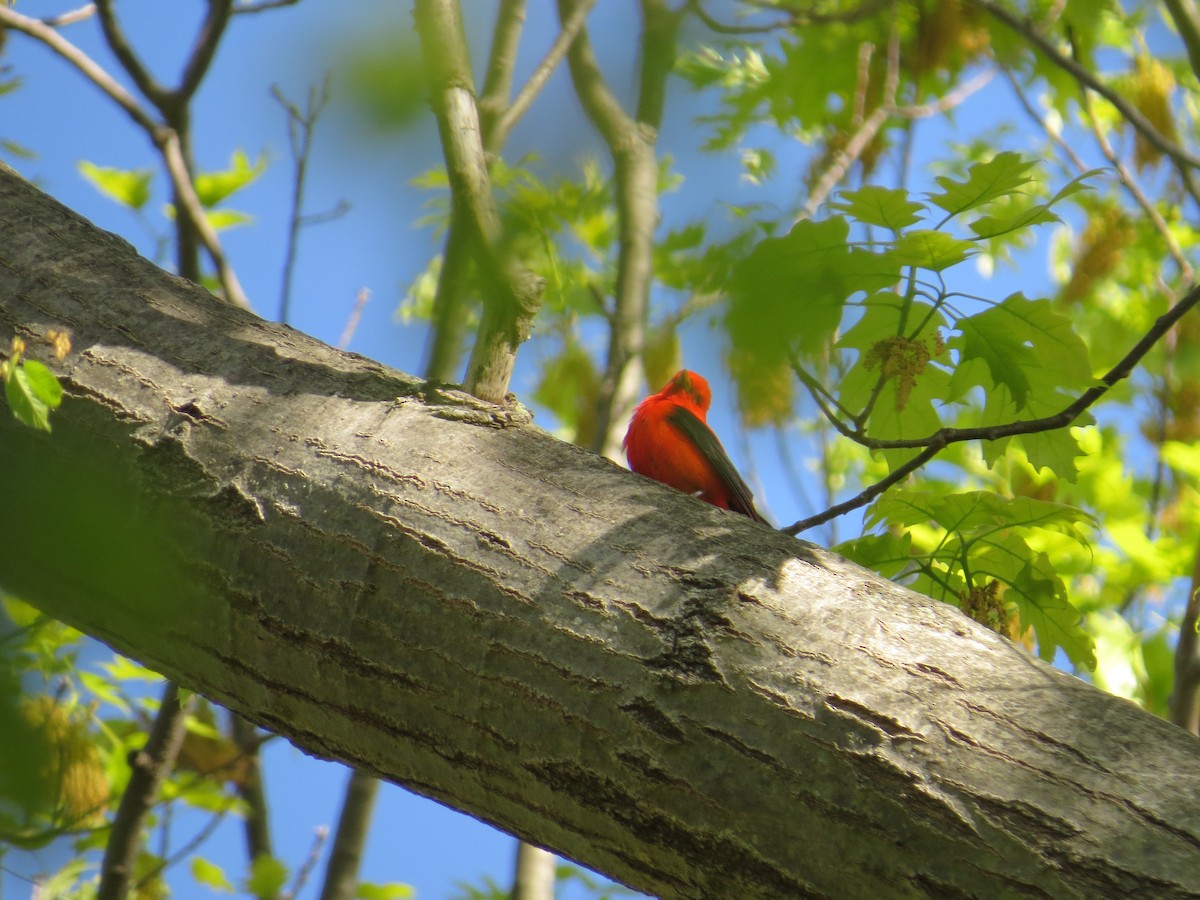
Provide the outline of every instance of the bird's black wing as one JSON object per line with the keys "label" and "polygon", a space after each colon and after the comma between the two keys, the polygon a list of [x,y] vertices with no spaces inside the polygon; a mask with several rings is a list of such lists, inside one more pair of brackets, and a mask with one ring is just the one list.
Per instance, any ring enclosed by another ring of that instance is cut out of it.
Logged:
{"label": "bird's black wing", "polygon": [[693,443],[713,465],[718,475],[728,487],[732,509],[757,521],[766,522],[754,505],[752,493],[730,460],[719,440],[709,427],[691,411],[683,407],[677,407],[668,414],[668,421]]}

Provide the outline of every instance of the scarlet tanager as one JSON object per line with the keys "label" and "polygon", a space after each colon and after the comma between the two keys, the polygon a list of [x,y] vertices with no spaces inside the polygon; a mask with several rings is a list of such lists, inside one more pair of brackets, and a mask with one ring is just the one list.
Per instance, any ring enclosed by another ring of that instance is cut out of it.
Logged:
{"label": "scarlet tanager", "polygon": [[705,421],[712,393],[706,379],[684,368],[676,373],[661,391],[648,397],[635,409],[623,445],[631,470],[692,495],[720,508],[732,510],[761,522],[767,521],[756,511],[750,490],[734,467],[719,440]]}

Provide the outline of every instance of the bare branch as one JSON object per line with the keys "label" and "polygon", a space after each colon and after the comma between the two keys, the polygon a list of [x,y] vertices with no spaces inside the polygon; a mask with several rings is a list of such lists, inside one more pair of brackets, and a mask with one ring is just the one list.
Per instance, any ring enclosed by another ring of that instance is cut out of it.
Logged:
{"label": "bare branch", "polygon": [[139,90],[157,108],[161,111],[165,102],[169,103],[170,92],[156,81],[142,63],[127,40],[123,31],[116,19],[112,4],[113,0],[96,0],[96,6],[106,42],[122,67],[132,79]]}
{"label": "bare branch", "polygon": [[1114,150],[1103,127],[1098,120],[1088,93],[1084,91],[1082,97],[1083,110],[1090,125],[1091,131],[1103,155],[1117,172],[1122,184],[1138,205],[1161,237],[1177,267],[1182,283],[1190,283],[1193,279],[1193,267],[1187,259],[1169,226],[1157,209],[1142,190],[1138,181],[1123,160]]}
{"label": "bare branch", "polygon": [[352,900],[357,896],[358,878],[362,857],[380,783],[378,779],[359,769],[351,769],[321,894],[321,900]]}
{"label": "bare branch", "polygon": [[185,66],[179,85],[172,94],[175,102],[184,103],[192,97],[211,64],[231,14],[232,0],[208,0],[208,12],[197,35],[196,42]]}
{"label": "bare branch", "polygon": [[0,24],[39,40],[71,64],[127,113],[134,122],[153,138],[157,135],[161,127],[131,94],[90,57],[48,25],[37,19],[30,18],[20,14],[7,5],[0,3]]}
{"label": "bare branch", "polygon": [[706,11],[701,0],[689,0],[687,8],[711,30],[723,34],[761,34],[789,28],[840,22],[852,22],[871,16],[888,6],[892,0],[866,0],[857,7],[847,10],[825,13],[797,9],[789,11],[781,4],[747,3],[751,6],[757,6],[766,11],[788,13],[774,22],[757,25],[729,25],[721,22]]}
{"label": "bare branch", "polygon": [[293,162],[292,195],[280,296],[279,319],[285,323],[289,322],[291,290],[300,230],[305,221],[302,211],[305,185],[314,128],[329,99],[330,76],[327,72],[320,88],[310,86],[306,106],[303,111],[285,97],[277,85],[272,86],[271,95],[283,108],[287,116],[289,144]]}
{"label": "bare branch", "polygon": [[485,135],[485,145],[490,149],[497,148],[503,144],[512,128],[527,111],[569,49],[576,36],[582,28],[596,0],[583,0],[563,22],[559,34],[549,50],[511,104],[497,118],[492,132]]}
{"label": "bare branch", "polygon": [[259,0],[259,2],[243,2],[235,4],[232,10],[232,14],[250,14],[263,12],[298,4],[299,0]]}
{"label": "bare branch", "polygon": [[56,15],[45,17],[39,20],[44,24],[55,28],[74,24],[92,17],[96,12],[95,3],[89,3],[79,8]]}
{"label": "bare branch", "polygon": [[214,266],[226,300],[249,310],[250,304],[231,265],[227,261],[215,230],[209,222],[193,182],[184,157],[179,137],[173,129],[160,128],[156,141],[162,155],[173,186],[184,212],[192,223]]}
{"label": "bare branch", "polygon": [[140,845],[145,818],[156,799],[159,788],[172,768],[186,732],[186,707],[180,704],[177,685],[169,681],[165,684],[160,706],[145,746],[130,757],[131,775],[114,818],[100,870],[100,880],[96,894],[97,900],[121,900],[128,895],[135,862]]}
{"label": "bare branch", "polygon": [[1164,136],[1155,127],[1134,105],[1069,55],[1063,53],[1029,21],[1020,19],[1013,13],[993,0],[967,0],[972,4],[984,10],[1027,40],[1045,55],[1048,60],[1074,77],[1082,87],[1092,90],[1111,103],[1139,134],[1150,144],[1174,161],[1181,172],[1200,167],[1200,158]]}
{"label": "bare branch", "polygon": [[1191,69],[1196,76],[1200,79],[1200,11],[1193,0],[1165,0],[1165,5],[1175,26],[1186,46]]}
{"label": "bare branch", "polygon": [[483,87],[478,99],[478,104],[484,148],[489,152],[496,152],[498,146],[503,146],[503,138],[495,148],[489,143],[489,137],[494,131],[493,125],[508,105],[519,44],[526,16],[526,0],[501,0],[497,11]]}
{"label": "bare branch", "polygon": [[468,369],[467,388],[478,397],[494,403],[504,402],[518,346],[529,336],[533,318],[541,304],[542,280],[512,264],[502,252],[500,220],[490,182],[460,9],[454,0],[417,0],[415,14],[433,96],[433,105],[450,180],[454,220],[466,225],[479,262],[495,294],[486,305]]}
{"label": "bare branch", "polygon": [[372,293],[368,288],[364,287],[359,289],[356,295],[356,300],[337,345],[339,349],[346,349],[351,341],[361,319],[362,313]]}

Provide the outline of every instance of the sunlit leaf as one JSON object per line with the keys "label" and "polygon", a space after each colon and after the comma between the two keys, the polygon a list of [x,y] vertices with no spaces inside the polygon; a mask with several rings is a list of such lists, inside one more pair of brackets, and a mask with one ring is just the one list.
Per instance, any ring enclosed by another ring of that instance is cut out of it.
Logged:
{"label": "sunlit leaf", "polygon": [[267,160],[265,154],[261,156],[252,164],[245,152],[239,149],[233,153],[229,168],[224,170],[201,173],[195,177],[195,188],[202,205],[207,209],[215,206],[231,195],[252,183],[265,171]]}
{"label": "sunlit leaf", "polygon": [[1017,412],[1025,412],[1033,385],[1042,391],[1054,391],[1059,388],[1079,388],[1090,384],[1092,375],[1086,346],[1077,334],[1073,321],[1054,310],[1049,300],[1029,300],[1018,293],[978,314],[957,320],[962,338],[950,341],[950,346],[960,349],[962,361],[977,359],[985,362],[994,385],[1003,385],[1010,391]]}
{"label": "sunlit leaf", "polygon": [[830,203],[831,208],[842,212],[864,224],[880,226],[898,232],[920,221],[921,215],[928,208],[923,204],[911,199],[907,191],[899,188],[889,188],[873,185],[869,185],[857,190],[839,192],[838,199]]}
{"label": "sunlit leaf", "polygon": [[98,166],[84,159],[77,164],[78,171],[99,191],[122,205],[134,210],[139,210],[150,200],[150,186],[154,173],[152,169],[125,170]]}
{"label": "sunlit leaf", "polygon": [[194,856],[191,863],[191,873],[194,880],[199,884],[221,893],[234,893],[234,887],[221,867],[199,856]]}
{"label": "sunlit leaf", "polygon": [[727,321],[734,344],[748,353],[759,353],[772,360],[785,359],[792,347],[807,352],[820,348],[830,337],[841,320],[844,302],[859,292],[871,293],[898,282],[901,267],[890,255],[857,248],[848,243],[849,222],[840,216],[816,222],[807,220],[797,223],[785,237],[763,239],[749,256],[736,266],[728,286],[731,299]]}
{"label": "sunlit leaf", "polygon": [[[36,361],[26,360],[24,364],[14,367],[5,382],[6,399],[14,416],[23,423],[38,430],[50,431],[49,415],[51,407],[47,400],[48,388],[37,368],[30,368]],[[61,400],[61,388],[57,397]],[[50,398],[54,396],[53,392],[49,392]]]}
{"label": "sunlit leaf", "polygon": [[276,897],[286,883],[289,875],[288,867],[280,860],[270,856],[260,855],[252,861],[249,877],[245,880],[245,890],[256,897],[265,900]]}
{"label": "sunlit leaf", "polygon": [[416,896],[416,891],[412,886],[398,883],[381,884],[368,882],[360,882],[356,888],[355,897],[361,900],[407,900]]}
{"label": "sunlit leaf", "polygon": [[896,241],[893,251],[894,258],[902,265],[911,265],[935,271],[940,271],[962,262],[978,252],[978,248],[970,242],[952,236],[944,232],[931,230],[920,230],[905,233]]}
{"label": "sunlit leaf", "polygon": [[1011,151],[1005,151],[995,155],[991,160],[972,165],[965,180],[957,180],[947,176],[938,176],[936,180],[941,190],[929,194],[930,201],[952,215],[957,215],[1013,192],[1032,181],[1031,171],[1038,162]]}

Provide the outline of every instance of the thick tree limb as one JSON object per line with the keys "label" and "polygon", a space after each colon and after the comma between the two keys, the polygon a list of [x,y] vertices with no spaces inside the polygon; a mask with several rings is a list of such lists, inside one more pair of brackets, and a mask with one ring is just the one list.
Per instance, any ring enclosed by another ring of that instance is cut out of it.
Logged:
{"label": "thick tree limb", "polygon": [[77,352],[57,367],[69,395],[46,436],[0,414],[0,468],[7,484],[0,528],[0,585],[317,754],[351,762],[663,897],[1196,896],[1200,833],[1200,743],[1181,730],[1045,665],[946,606],[909,592],[825,552],[631,475],[457,391],[429,396],[423,383],[254,317],[162,272],[3,169],[0,187],[0,332],[32,339],[49,327],[71,328]]}

